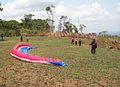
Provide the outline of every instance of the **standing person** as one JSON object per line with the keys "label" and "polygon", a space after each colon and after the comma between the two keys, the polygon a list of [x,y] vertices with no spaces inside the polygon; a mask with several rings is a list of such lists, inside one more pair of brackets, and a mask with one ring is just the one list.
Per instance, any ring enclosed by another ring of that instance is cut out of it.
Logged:
{"label": "standing person", "polygon": [[78,41],[79,46],[81,46],[82,41],[81,40],[80,38]]}
{"label": "standing person", "polygon": [[72,44],[74,44],[74,38],[72,36],[71,43]]}
{"label": "standing person", "polygon": [[3,36],[4,37],[2,33],[1,35],[1,40],[3,40]]}
{"label": "standing person", "polygon": [[23,36],[21,34],[20,41],[23,42]]}
{"label": "standing person", "polygon": [[75,45],[77,45],[77,38],[75,38]]}
{"label": "standing person", "polygon": [[91,48],[91,53],[94,54],[96,53],[97,43],[95,39],[93,39],[93,40],[89,45],[93,46]]}

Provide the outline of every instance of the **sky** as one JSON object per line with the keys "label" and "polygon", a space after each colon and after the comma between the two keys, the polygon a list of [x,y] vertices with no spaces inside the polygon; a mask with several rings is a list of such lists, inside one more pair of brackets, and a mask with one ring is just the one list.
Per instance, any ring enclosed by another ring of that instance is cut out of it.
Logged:
{"label": "sky", "polygon": [[0,19],[11,20],[11,19],[19,21],[23,18],[24,14],[33,14],[35,15],[34,18],[39,19],[37,18],[43,19],[47,19],[48,17],[48,16],[45,11],[45,8],[50,5],[52,4],[57,7],[55,7],[55,25],[57,29],[59,19],[62,15],[67,16],[68,16],[71,22],[77,26],[78,26],[81,24],[87,25],[86,26],[86,28],[84,32],[98,32],[105,31],[116,32],[120,32],[120,0],[0,0],[1,4],[2,4],[3,10],[4,11],[0,12]]}

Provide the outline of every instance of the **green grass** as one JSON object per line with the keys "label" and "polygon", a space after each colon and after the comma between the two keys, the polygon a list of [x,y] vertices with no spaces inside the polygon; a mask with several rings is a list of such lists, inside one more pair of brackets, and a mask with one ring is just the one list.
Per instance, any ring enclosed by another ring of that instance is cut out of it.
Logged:
{"label": "green grass", "polygon": [[[99,45],[97,50],[97,54],[95,55],[90,54],[90,46],[88,45],[80,47],[79,46],[71,45],[70,42],[69,38],[63,37],[59,38],[51,37],[40,37],[36,36],[38,37],[30,37],[29,43],[34,45],[38,47],[37,49],[33,49],[28,52],[34,55],[50,57],[64,61],[68,66],[62,67],[48,65],[42,64],[25,62],[12,57],[9,53],[10,49],[16,44],[19,43],[19,37],[11,37],[5,38],[5,41],[0,41],[0,87],[119,87],[120,85],[120,51],[116,50],[111,50],[104,48],[99,48]],[[90,42],[90,40],[84,39],[81,40],[84,42]]]}

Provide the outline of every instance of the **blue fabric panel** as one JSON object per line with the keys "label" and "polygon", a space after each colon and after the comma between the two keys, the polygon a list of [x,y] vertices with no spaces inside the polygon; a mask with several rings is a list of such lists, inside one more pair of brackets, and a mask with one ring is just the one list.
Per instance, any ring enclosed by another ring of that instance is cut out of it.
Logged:
{"label": "blue fabric panel", "polygon": [[28,54],[29,49],[33,49],[38,47],[34,46],[27,46],[29,47],[24,47],[20,49],[20,52],[22,52],[26,54]]}
{"label": "blue fabric panel", "polygon": [[51,64],[59,66],[65,66],[67,65],[63,62],[48,62]]}
{"label": "blue fabric panel", "polygon": [[20,51],[21,52],[26,53],[24,54],[28,54],[29,47],[23,47],[25,48],[21,48]]}

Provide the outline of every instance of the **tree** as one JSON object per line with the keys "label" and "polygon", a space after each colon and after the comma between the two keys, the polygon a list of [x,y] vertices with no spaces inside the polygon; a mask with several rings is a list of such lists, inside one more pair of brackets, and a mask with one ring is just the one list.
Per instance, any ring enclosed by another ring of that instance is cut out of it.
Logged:
{"label": "tree", "polygon": [[62,26],[62,21],[63,20],[59,19],[58,30],[60,32],[61,32]]}
{"label": "tree", "polygon": [[58,31],[65,32],[66,31],[66,27],[64,26],[67,26],[68,22],[67,24],[68,20],[68,17],[66,16],[61,16],[59,20]]}
{"label": "tree", "polygon": [[[39,34],[39,32],[49,31],[48,30],[50,29],[49,26],[50,25],[47,25],[47,21],[46,20],[38,19],[33,19],[31,18],[35,15],[31,14],[26,14],[22,20],[21,18],[22,22],[19,22],[15,20],[6,20],[8,21],[0,19],[0,35],[3,34],[6,36],[18,36],[22,34],[26,34],[33,35]],[[46,25],[48,26],[46,27],[45,28]]]}
{"label": "tree", "polygon": [[47,13],[49,18],[48,21],[48,22],[50,26],[50,31],[52,31],[53,33],[54,29],[54,19],[55,7],[54,5],[49,5],[51,6],[47,6],[46,9],[46,13]]}
{"label": "tree", "polygon": [[35,30],[44,31],[49,31],[49,25],[48,25],[46,20],[38,19],[34,19],[33,21],[32,19],[33,27]]}
{"label": "tree", "polygon": [[78,29],[77,29],[76,25],[75,25],[71,23],[69,18],[66,16],[61,16],[59,20],[59,24],[58,27],[59,31],[66,32],[73,32],[74,29],[75,33],[78,33]]}
{"label": "tree", "polygon": [[[16,20],[8,20],[7,22],[6,20],[0,20],[0,31],[2,31],[3,34],[6,36],[13,36],[13,35],[19,35],[20,34],[20,31],[19,31],[21,27],[20,25],[19,22],[16,21]],[[1,32],[0,33],[1,33]]]}
{"label": "tree", "polygon": [[70,23],[69,21],[64,23],[65,29],[62,31],[71,32],[72,32],[73,28],[72,27],[72,23]]}
{"label": "tree", "polygon": [[79,27],[79,29],[83,35],[83,30],[85,30],[86,26],[84,24],[80,24]]}
{"label": "tree", "polygon": [[107,35],[105,34],[109,31],[103,31],[99,32],[99,35]]}
{"label": "tree", "polygon": [[32,29],[32,17],[35,15],[31,14],[25,14],[24,17],[24,19],[21,19],[22,21],[23,28]]}
{"label": "tree", "polygon": [[73,26],[73,31],[74,29],[75,33],[78,33],[78,29],[77,28],[74,24]]}
{"label": "tree", "polygon": [[[3,8],[1,6],[1,2],[0,4],[0,11],[3,11]],[[3,40],[3,32],[1,35],[1,39]]]}

